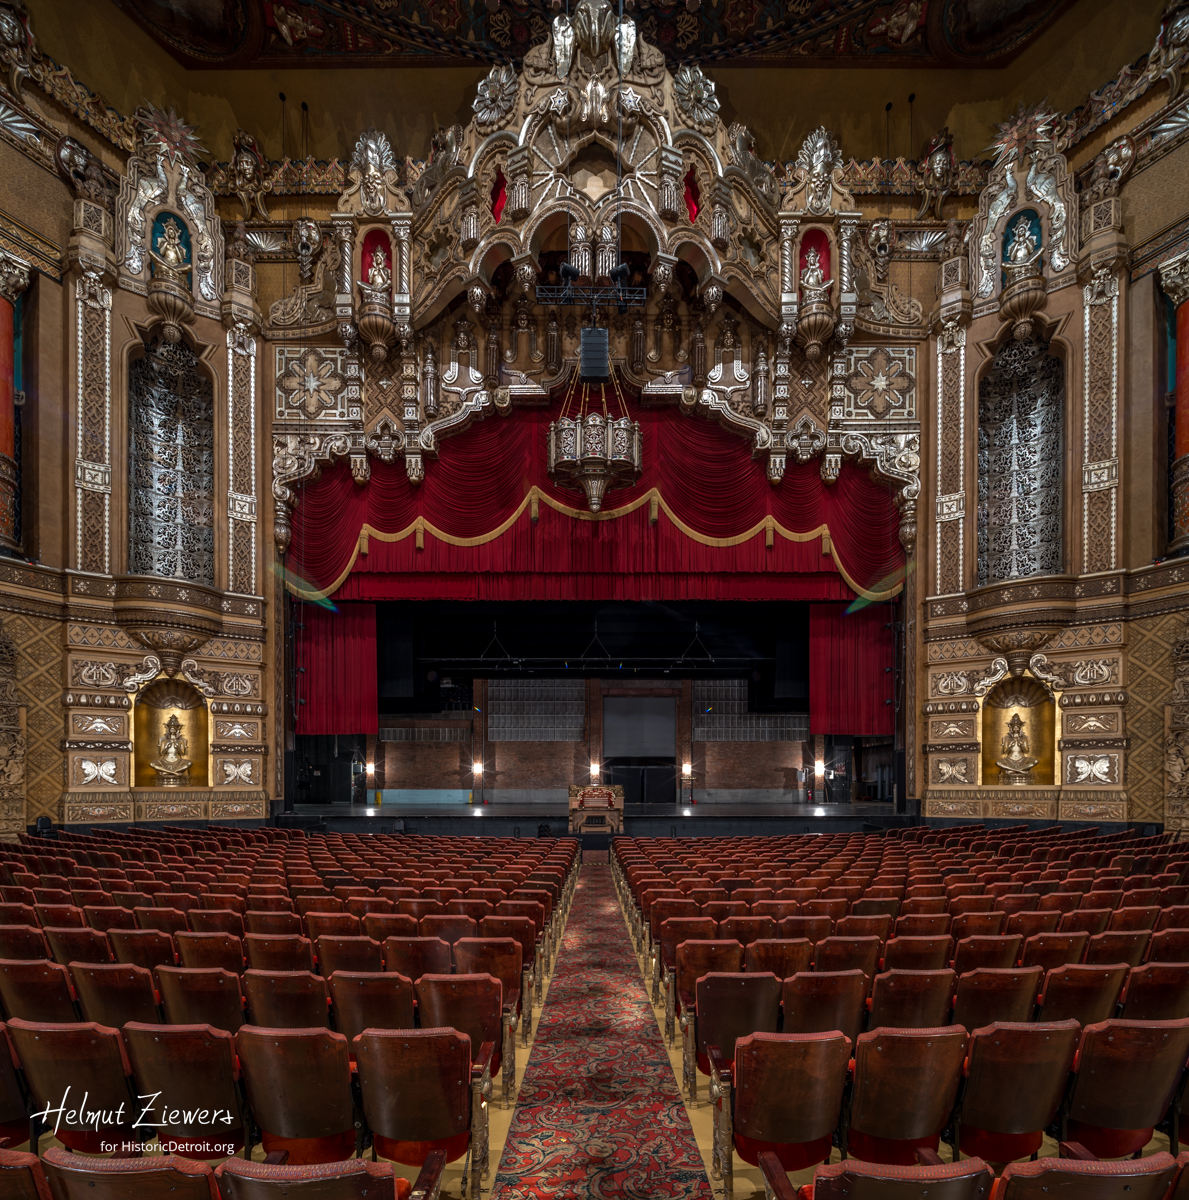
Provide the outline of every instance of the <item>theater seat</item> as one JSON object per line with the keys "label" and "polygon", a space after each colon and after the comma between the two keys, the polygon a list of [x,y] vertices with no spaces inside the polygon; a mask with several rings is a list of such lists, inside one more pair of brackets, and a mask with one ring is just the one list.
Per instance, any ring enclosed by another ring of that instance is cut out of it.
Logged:
{"label": "theater seat", "polygon": [[490,1088],[489,1062],[495,1047],[489,1044],[473,1055],[469,1037],[452,1029],[426,1029],[399,1031],[369,1030],[354,1040],[365,1118],[374,1135],[377,1154],[403,1164],[422,1166],[430,1154],[439,1150],[448,1162],[462,1158],[470,1148],[473,1152],[462,1195],[470,1200],[478,1200],[482,1176],[487,1166],[487,1109],[483,1093]]}
{"label": "theater seat", "polygon": [[219,1200],[218,1187],[210,1165],[175,1156],[151,1156],[139,1158],[83,1158],[55,1148],[47,1149],[42,1161],[49,1188],[56,1200],[125,1200],[129,1197],[169,1196],[171,1200]]}
{"label": "theater seat", "polygon": [[762,1153],[773,1152],[783,1170],[799,1170],[830,1158],[833,1133],[839,1125],[851,1042],[837,1030],[819,1034],[757,1033],[737,1040],[733,1068],[728,1067],[719,1046],[707,1047],[712,1083],[723,1098],[712,1109],[715,1128],[713,1165],[723,1178],[725,1197],[733,1195],[732,1148],[747,1164],[756,1165]]}
{"label": "theater seat", "polygon": [[1080,1035],[1078,1021],[1070,1019],[1057,1022],[1015,1024],[999,1022],[978,1029],[970,1038],[964,1070],[965,1081],[959,1119],[955,1121],[955,1133],[962,1153],[999,1163],[1027,1157],[1041,1149],[1044,1129],[1055,1119],[1064,1096]]}
{"label": "theater seat", "polygon": [[948,1121],[959,1086],[967,1038],[964,1027],[951,1026],[926,1029],[879,1029],[859,1036],[856,1049],[850,1123],[845,1144],[846,1151],[860,1159],[897,1165],[914,1165],[918,1148],[937,1151],[940,1135]]}
{"label": "theater seat", "polygon": [[357,1151],[350,1083],[348,1049],[345,1036],[325,1028],[282,1029],[245,1025],[236,1033],[235,1044],[253,1116],[261,1130],[265,1152],[288,1151],[290,1164],[301,1165],[342,1161]]}

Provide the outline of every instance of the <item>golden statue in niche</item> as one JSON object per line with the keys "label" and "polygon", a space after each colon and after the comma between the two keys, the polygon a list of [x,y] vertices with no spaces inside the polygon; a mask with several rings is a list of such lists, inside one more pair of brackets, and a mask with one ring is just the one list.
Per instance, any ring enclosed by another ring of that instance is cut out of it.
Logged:
{"label": "golden statue in niche", "polygon": [[174,712],[169,717],[164,731],[158,741],[159,757],[150,761],[150,765],[157,773],[161,786],[175,787],[180,785],[181,779],[188,771],[193,761],[186,756],[189,750],[188,739],[183,736],[180,721]]}
{"label": "golden statue in niche", "polygon": [[209,741],[206,703],[201,695],[185,680],[161,678],[144,688],[137,698],[133,712],[134,736],[134,786],[138,788],[171,789],[209,786]]}
{"label": "golden statue in niche", "polygon": [[387,290],[391,285],[391,275],[389,270],[386,256],[382,247],[376,246],[369,271],[368,278],[368,284],[370,288],[379,291]]}
{"label": "golden statue in niche", "polygon": [[1008,723],[1007,732],[1001,740],[1000,750],[1004,757],[996,759],[996,764],[1000,769],[1000,781],[1016,785],[1025,785],[1030,782],[1032,769],[1039,762],[1037,758],[1029,756],[1030,742],[1019,713],[1014,713]]}
{"label": "golden statue in niche", "polygon": [[1054,786],[1056,779],[1056,707],[1053,696],[1040,681],[1030,676],[1004,678],[986,697],[981,718],[982,780],[985,784],[1013,787]]}
{"label": "golden statue in niche", "polygon": [[178,284],[185,285],[190,268],[186,250],[181,240],[181,227],[174,218],[168,217],[163,221],[156,248],[150,248],[150,254],[158,275],[164,279]]}

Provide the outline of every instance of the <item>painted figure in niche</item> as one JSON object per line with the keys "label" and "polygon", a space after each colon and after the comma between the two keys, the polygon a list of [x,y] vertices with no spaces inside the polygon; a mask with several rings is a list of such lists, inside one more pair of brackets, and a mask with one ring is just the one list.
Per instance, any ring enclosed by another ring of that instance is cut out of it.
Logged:
{"label": "painted figure in niche", "polygon": [[150,762],[150,766],[157,771],[164,786],[178,786],[181,777],[188,771],[192,761],[186,756],[188,752],[188,740],[181,734],[181,725],[176,713],[170,715],[158,744],[159,756]]}
{"label": "painted figure in niche", "polygon": [[1029,265],[1039,256],[1040,248],[1032,231],[1032,226],[1028,216],[1021,215],[1013,228],[1012,239],[1008,247],[1007,254],[1008,261],[1012,266],[1019,267]]}
{"label": "painted figure in niche", "polygon": [[391,285],[391,275],[385,253],[381,246],[375,246],[368,276],[368,284],[370,288],[380,291],[387,291]]}
{"label": "painted figure in niche", "polygon": [[185,285],[190,266],[186,249],[181,240],[181,228],[176,219],[169,217],[163,221],[155,249],[150,247],[150,254],[158,273],[166,279],[179,284]]}
{"label": "painted figure in niche", "polygon": [[1001,740],[1001,751],[1004,757],[995,760],[1003,775],[1007,776],[1007,782],[1020,784],[1029,782],[1032,769],[1039,760],[1029,755],[1030,742],[1019,714],[1015,712],[1008,723],[1007,732]]}
{"label": "painted figure in niche", "polygon": [[830,281],[826,279],[820,263],[820,254],[816,248],[812,247],[806,251],[806,264],[801,273],[801,279],[802,287],[808,292],[821,292],[827,287]]}

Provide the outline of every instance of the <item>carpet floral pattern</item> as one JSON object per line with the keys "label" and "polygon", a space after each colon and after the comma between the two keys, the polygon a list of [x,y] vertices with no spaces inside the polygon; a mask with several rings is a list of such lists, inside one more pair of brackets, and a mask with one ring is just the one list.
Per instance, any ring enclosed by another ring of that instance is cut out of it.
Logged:
{"label": "carpet floral pattern", "polygon": [[552,1200],[646,1200],[712,1200],[712,1192],[616,900],[608,865],[586,864],[582,872],[505,1147],[492,1188],[491,1200],[524,1200],[548,1197]]}

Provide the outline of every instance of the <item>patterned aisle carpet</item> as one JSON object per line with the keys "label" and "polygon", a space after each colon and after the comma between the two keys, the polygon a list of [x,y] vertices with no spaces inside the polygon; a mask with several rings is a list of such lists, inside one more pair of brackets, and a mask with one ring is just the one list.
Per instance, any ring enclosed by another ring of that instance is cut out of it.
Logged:
{"label": "patterned aisle carpet", "polygon": [[584,865],[490,1200],[586,1200],[593,1197],[609,1200],[713,1200],[713,1196],[624,924],[607,865]]}

